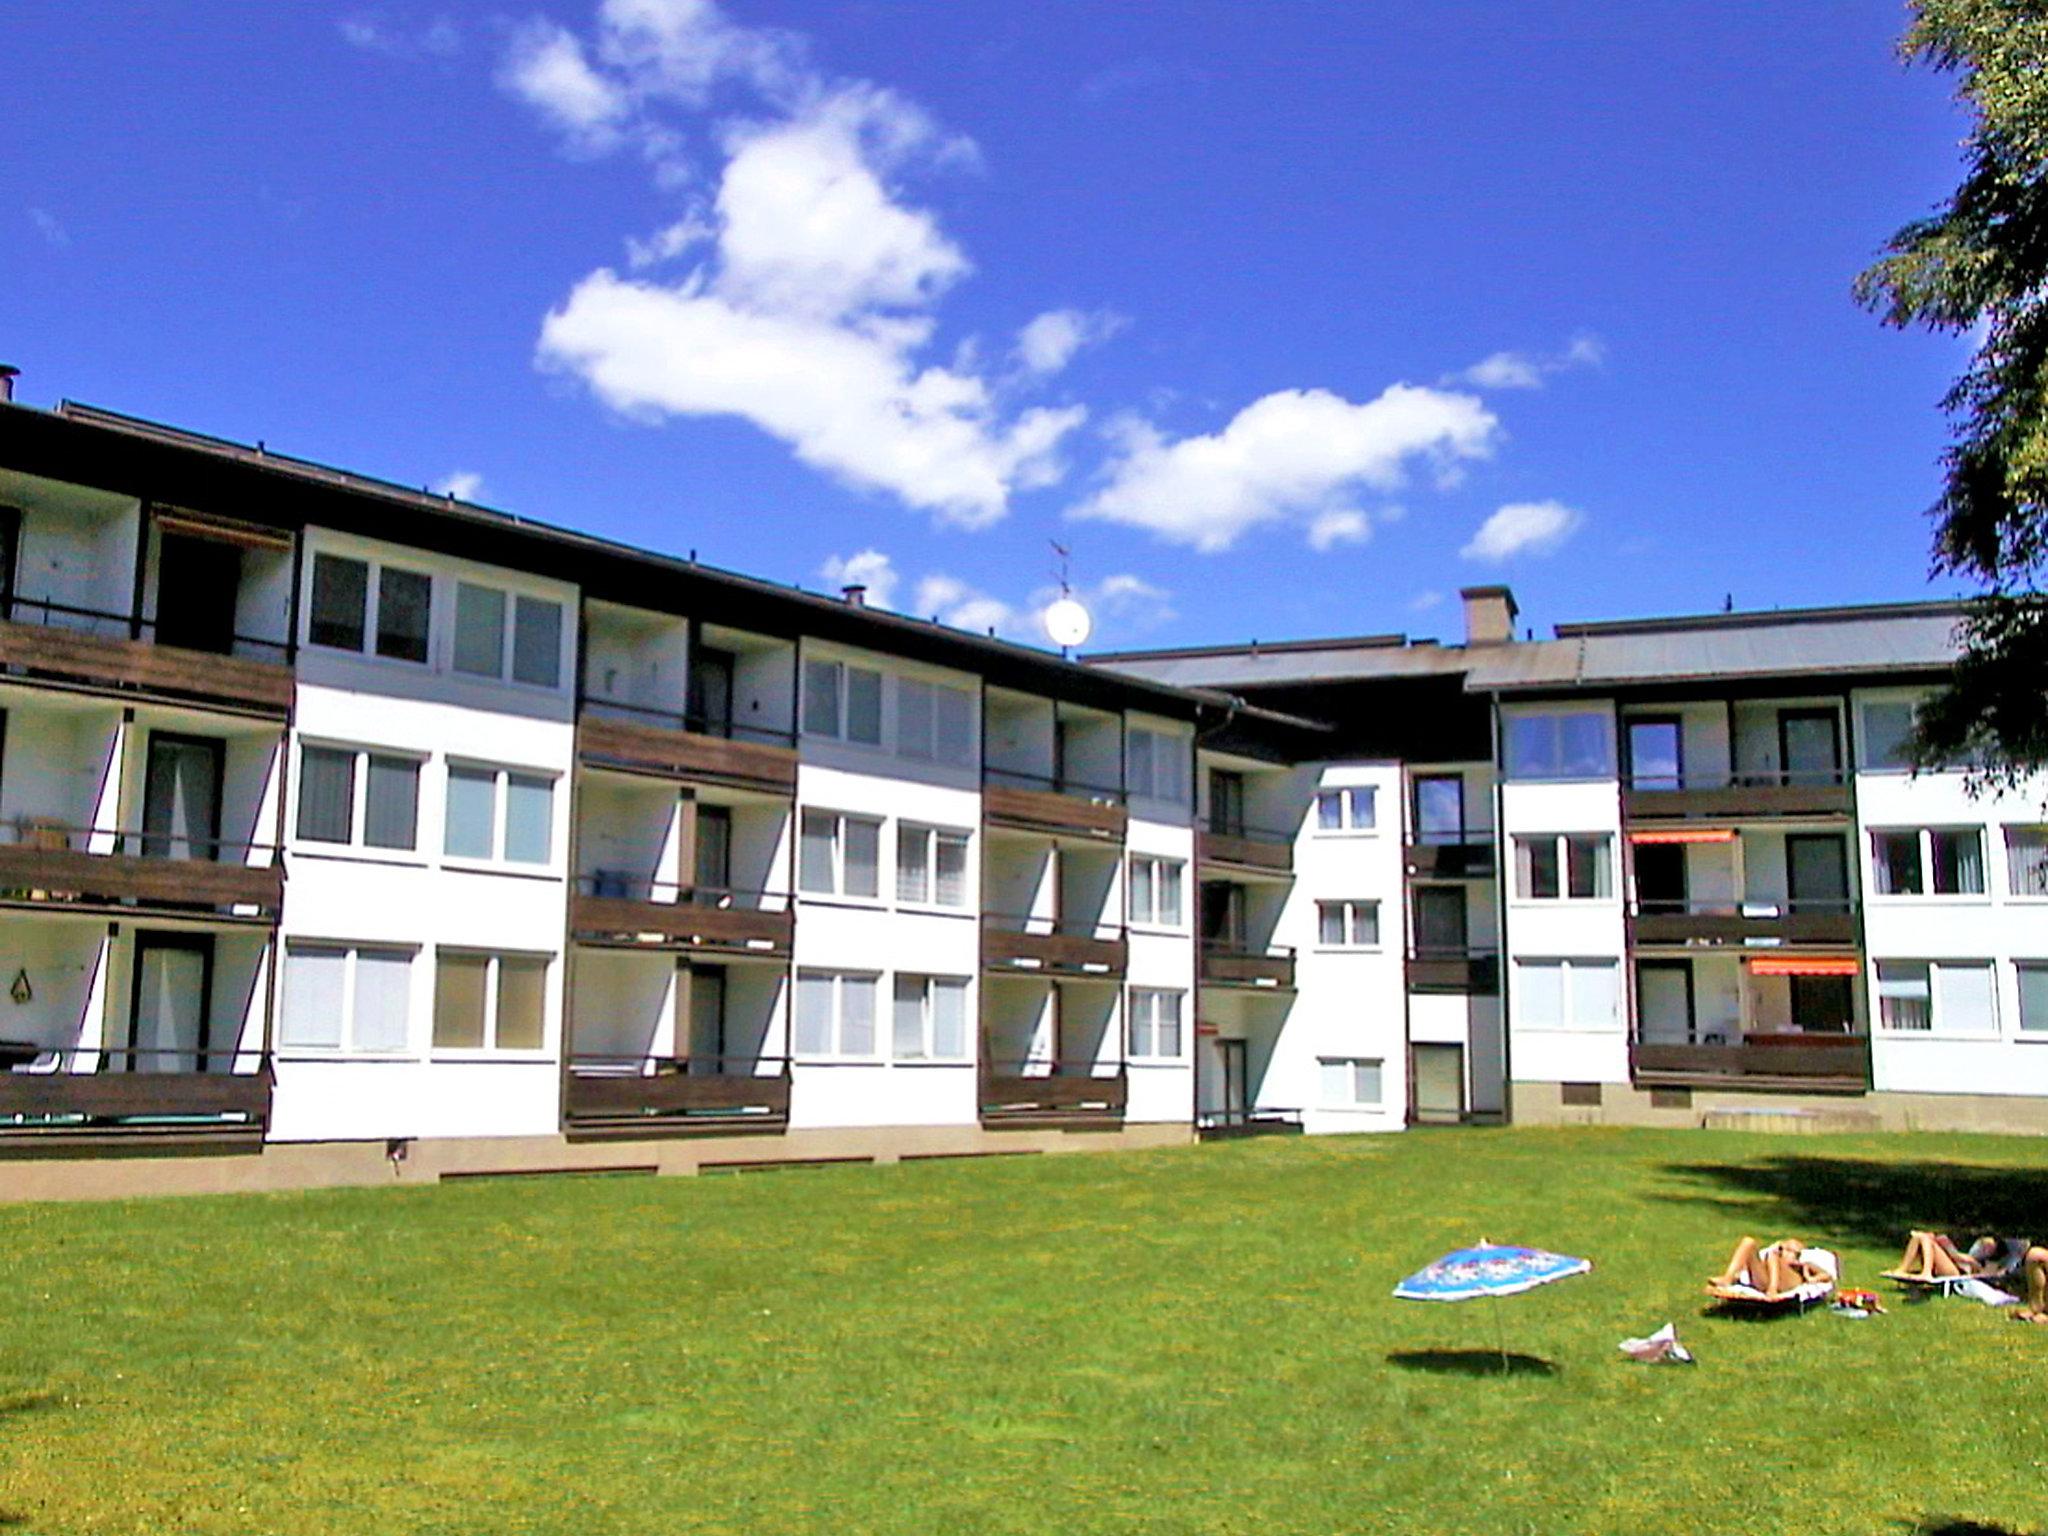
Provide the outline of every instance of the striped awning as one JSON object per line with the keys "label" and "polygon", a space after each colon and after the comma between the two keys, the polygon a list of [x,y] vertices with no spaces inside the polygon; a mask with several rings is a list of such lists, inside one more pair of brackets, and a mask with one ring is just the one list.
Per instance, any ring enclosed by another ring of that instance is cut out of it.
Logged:
{"label": "striped awning", "polygon": [[1734,841],[1737,835],[1732,828],[1668,828],[1631,831],[1629,841],[1636,845],[1704,844],[1726,843]]}
{"label": "striped awning", "polygon": [[1751,958],[1748,962],[1752,975],[1793,976],[1856,976],[1862,972],[1862,964],[1857,958],[1846,956],[1771,956]]}

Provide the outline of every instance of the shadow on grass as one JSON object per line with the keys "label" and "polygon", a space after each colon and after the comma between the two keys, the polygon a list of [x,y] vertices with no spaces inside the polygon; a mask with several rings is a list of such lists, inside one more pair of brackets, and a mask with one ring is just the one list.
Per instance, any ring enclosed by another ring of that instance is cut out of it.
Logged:
{"label": "shadow on grass", "polygon": [[2040,1220],[2047,1180],[2040,1170],[1931,1162],[1889,1162],[1808,1155],[1780,1155],[1746,1163],[1666,1164],[1665,1173],[1727,1193],[1725,1197],[1703,1194],[1692,1198],[1712,1201],[1720,1198],[1745,1213],[1742,1218],[1765,1241],[1788,1233],[1825,1247],[1830,1239],[1851,1238],[1871,1248],[1900,1247],[1914,1228],[1942,1231],[1964,1242],[1984,1233],[2031,1235]]}
{"label": "shadow on grass", "polygon": [[1559,1367],[1544,1358],[1513,1352],[1506,1356],[1504,1370],[1502,1353],[1494,1349],[1434,1349],[1390,1352],[1386,1357],[1389,1363],[1399,1368],[1436,1373],[1479,1377],[1511,1375],[1552,1376],[1558,1374]]}
{"label": "shadow on grass", "polygon": [[0,1418],[22,1415],[52,1410],[60,1405],[61,1399],[55,1394],[44,1392],[32,1393],[23,1393],[0,1398]]}
{"label": "shadow on grass", "polygon": [[1755,1324],[1776,1323],[1827,1309],[1825,1302],[1803,1308],[1793,1304],[1773,1305],[1742,1301],[1710,1300],[1701,1308],[1701,1316],[1719,1321]]}
{"label": "shadow on grass", "polygon": [[1999,1524],[1978,1521],[1973,1519],[1934,1516],[1925,1518],[1907,1528],[1909,1536],[2040,1536],[2040,1532],[2029,1532]]}

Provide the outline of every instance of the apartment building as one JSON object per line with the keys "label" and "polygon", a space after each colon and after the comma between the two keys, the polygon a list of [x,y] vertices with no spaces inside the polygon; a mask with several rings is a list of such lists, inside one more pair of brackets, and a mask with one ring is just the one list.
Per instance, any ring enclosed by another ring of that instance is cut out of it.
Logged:
{"label": "apartment building", "polygon": [[2048,1128],[2048,815],[2030,799],[1972,800],[1958,775],[1906,776],[1897,751],[1913,702],[1949,665],[1953,610],[1924,606],[1575,626],[1521,641],[1506,590],[1473,589],[1463,645],[1380,637],[1098,657],[1089,665],[698,565],[90,407],[0,408],[0,1194],[23,1198],[617,1169],[661,1172],[1171,1144],[1204,1135],[1350,1131],[1501,1118]]}

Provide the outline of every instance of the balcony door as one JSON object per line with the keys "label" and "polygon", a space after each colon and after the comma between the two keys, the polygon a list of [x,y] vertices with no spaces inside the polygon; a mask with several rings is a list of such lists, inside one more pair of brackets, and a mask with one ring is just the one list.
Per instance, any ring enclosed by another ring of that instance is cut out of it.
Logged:
{"label": "balcony door", "polygon": [[1202,938],[1213,947],[1230,950],[1244,949],[1246,941],[1245,891],[1242,886],[1225,882],[1211,882],[1202,886]]}
{"label": "balcony door", "polygon": [[713,899],[729,894],[731,885],[731,813],[728,807],[699,804],[696,810],[693,879],[699,893],[713,893]]}
{"label": "balcony door", "polygon": [[1456,959],[1464,957],[1469,947],[1466,894],[1462,886],[1421,886],[1414,888],[1415,945],[1417,957]]}
{"label": "balcony door", "polygon": [[136,936],[126,1071],[165,1073],[206,1071],[209,1039],[209,1001],[214,954],[212,936],[142,932]]}
{"label": "balcony door", "polygon": [[1220,1038],[1215,1042],[1220,1071],[1220,1101],[1217,1107],[1228,1123],[1242,1122],[1248,1116],[1248,1065],[1246,1041],[1240,1038]]}
{"label": "balcony door", "polygon": [[1626,721],[1627,767],[1630,787],[1638,790],[1671,791],[1684,788],[1683,739],[1682,722],[1677,716],[1637,716]]}
{"label": "balcony door", "polygon": [[1464,1047],[1454,1043],[1418,1044],[1411,1046],[1412,1082],[1412,1119],[1419,1124],[1458,1124],[1465,1114],[1465,1078]]}
{"label": "balcony door", "polygon": [[1209,775],[1209,829],[1220,835],[1242,837],[1245,826],[1245,781],[1241,773],[1213,768]]}
{"label": "balcony door", "polygon": [[687,994],[687,1071],[694,1076],[722,1076],[726,1069],[727,1042],[726,1034],[727,975],[724,967],[686,966],[682,970]]}
{"label": "balcony door", "polygon": [[1647,1044],[1689,1044],[1694,1042],[1694,1004],[1691,963],[1685,961],[1639,961],[1636,968],[1638,1040]]}
{"label": "balcony door", "polygon": [[1793,910],[1846,911],[1849,903],[1849,877],[1845,839],[1835,834],[1789,834],[1785,840],[1789,898]]}
{"label": "balcony door", "polygon": [[699,645],[693,656],[688,706],[691,727],[707,735],[728,738],[732,735],[733,706],[736,659],[733,653]]}
{"label": "balcony door", "polygon": [[1790,1022],[1801,1032],[1842,1034],[1852,1032],[1854,1012],[1850,977],[1831,975],[1797,975],[1789,977]]}
{"label": "balcony door", "polygon": [[18,509],[0,506],[0,619],[11,619],[18,560],[21,515]]}
{"label": "balcony door", "polygon": [[1841,781],[1840,725],[1837,713],[1831,709],[1788,709],[1778,712],[1779,753],[1786,783],[1796,785],[1829,785]]}
{"label": "balcony door", "polygon": [[1415,780],[1414,791],[1417,840],[1421,844],[1454,845],[1465,842],[1464,780],[1461,774],[1420,776]]}
{"label": "balcony door", "polygon": [[234,544],[162,531],[159,546],[155,638],[159,644],[227,655],[233,648],[236,599],[242,575],[242,550]]}
{"label": "balcony door", "polygon": [[1631,850],[1635,881],[1636,900],[1640,911],[1648,913],[1686,911],[1689,899],[1689,890],[1686,846],[1678,844],[1635,844]]}
{"label": "balcony door", "polygon": [[142,851],[146,857],[213,860],[219,856],[222,772],[225,744],[221,739],[151,731],[148,740],[144,798]]}

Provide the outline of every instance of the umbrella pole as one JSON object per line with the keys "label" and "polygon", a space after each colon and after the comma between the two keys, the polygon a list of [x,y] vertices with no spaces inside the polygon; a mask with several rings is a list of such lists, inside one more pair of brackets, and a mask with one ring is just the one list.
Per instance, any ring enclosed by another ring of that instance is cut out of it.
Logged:
{"label": "umbrella pole", "polygon": [[1498,1294],[1490,1298],[1492,1311],[1496,1322],[1497,1344],[1500,1353],[1503,1375],[1511,1374],[1505,1343],[1504,1326],[1502,1322]]}

